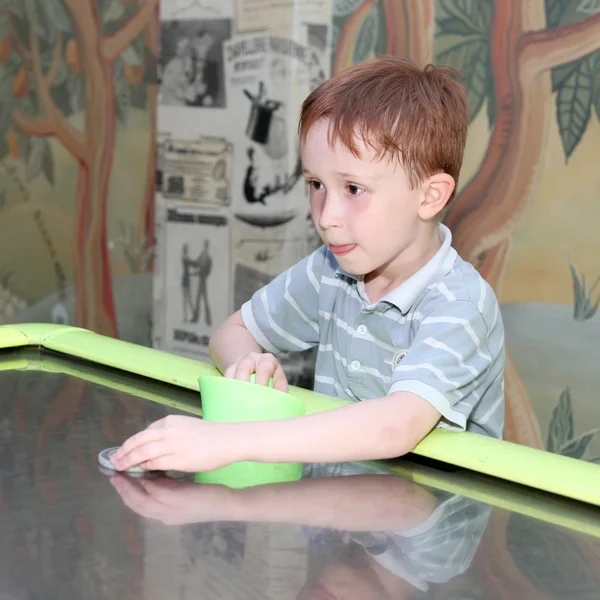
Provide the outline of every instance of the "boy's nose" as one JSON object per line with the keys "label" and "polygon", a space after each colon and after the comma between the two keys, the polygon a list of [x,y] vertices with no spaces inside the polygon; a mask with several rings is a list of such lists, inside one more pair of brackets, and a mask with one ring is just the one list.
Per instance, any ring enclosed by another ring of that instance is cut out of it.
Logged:
{"label": "boy's nose", "polygon": [[342,223],[340,203],[335,198],[328,196],[321,206],[321,211],[319,217],[319,224],[321,229],[325,230],[333,228],[339,228]]}

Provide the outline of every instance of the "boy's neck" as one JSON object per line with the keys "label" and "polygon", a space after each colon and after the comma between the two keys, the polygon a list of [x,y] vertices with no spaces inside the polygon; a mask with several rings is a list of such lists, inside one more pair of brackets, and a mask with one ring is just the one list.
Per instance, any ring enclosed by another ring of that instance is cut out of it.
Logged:
{"label": "boy's neck", "polygon": [[406,249],[391,262],[368,274],[364,278],[365,289],[371,302],[375,303],[415,274],[429,262],[441,247],[441,241],[437,221],[432,228],[428,227],[411,246]]}

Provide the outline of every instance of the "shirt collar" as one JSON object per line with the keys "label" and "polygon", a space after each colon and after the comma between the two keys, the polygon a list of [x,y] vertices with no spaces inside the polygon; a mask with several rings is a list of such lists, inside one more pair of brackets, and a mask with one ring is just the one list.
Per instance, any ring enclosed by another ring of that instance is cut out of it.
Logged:
{"label": "shirt collar", "polygon": [[[445,275],[452,269],[457,257],[455,249],[451,247],[452,239],[451,231],[443,224],[439,222],[438,227],[441,242],[441,246],[436,253],[421,269],[382,298],[379,302],[388,302],[397,307],[405,315],[417,299],[427,287]],[[362,284],[362,278],[347,272],[337,265],[336,276],[343,275],[355,280],[358,284]]]}

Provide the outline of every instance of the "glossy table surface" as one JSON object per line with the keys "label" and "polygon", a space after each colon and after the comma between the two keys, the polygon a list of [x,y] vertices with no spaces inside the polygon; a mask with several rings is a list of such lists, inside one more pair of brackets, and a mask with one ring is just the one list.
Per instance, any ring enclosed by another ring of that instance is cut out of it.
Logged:
{"label": "glossy table surface", "polygon": [[97,454],[168,413],[198,412],[198,393],[44,351],[25,349],[0,352],[0,599],[64,598],[158,598],[359,600],[412,598],[481,599],[600,599],[600,518],[596,507],[413,457],[382,463],[305,466],[301,480],[239,489],[194,483],[193,476],[182,479],[159,476],[147,479],[107,475],[98,467]]}

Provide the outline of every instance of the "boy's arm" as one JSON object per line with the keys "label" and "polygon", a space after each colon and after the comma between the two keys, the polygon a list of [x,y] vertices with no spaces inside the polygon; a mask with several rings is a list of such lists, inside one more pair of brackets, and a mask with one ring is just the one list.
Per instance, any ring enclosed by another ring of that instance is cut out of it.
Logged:
{"label": "boy's arm", "polygon": [[223,373],[228,367],[239,359],[252,353],[259,353],[263,352],[262,347],[257,343],[252,335],[245,326],[239,310],[226,320],[212,335],[209,346],[210,355],[216,367]]}
{"label": "boy's arm", "polygon": [[230,317],[212,334],[209,348],[212,360],[222,373],[238,359],[252,353],[260,353],[264,351],[274,353],[305,350],[319,342],[319,300],[320,282],[325,265],[326,255],[326,247],[321,247],[312,254],[279,275],[268,284],[253,294],[252,298]]}
{"label": "boy's arm", "polygon": [[415,394],[403,391],[393,393],[385,397],[356,403],[333,410],[302,417],[277,421],[233,424],[228,430],[227,437],[237,460],[268,462],[339,462],[393,458],[401,456],[411,451],[435,426],[441,415],[431,404]]}
{"label": "boy's arm", "polygon": [[441,414],[428,402],[416,395],[402,391],[378,398],[307,416],[273,421],[230,423],[215,423],[188,416],[170,415],[152,424],[145,430],[129,438],[112,458],[116,468],[122,472],[137,464],[148,470],[180,470],[190,472],[209,471],[238,461],[319,463],[394,458],[409,452],[435,425]]}

